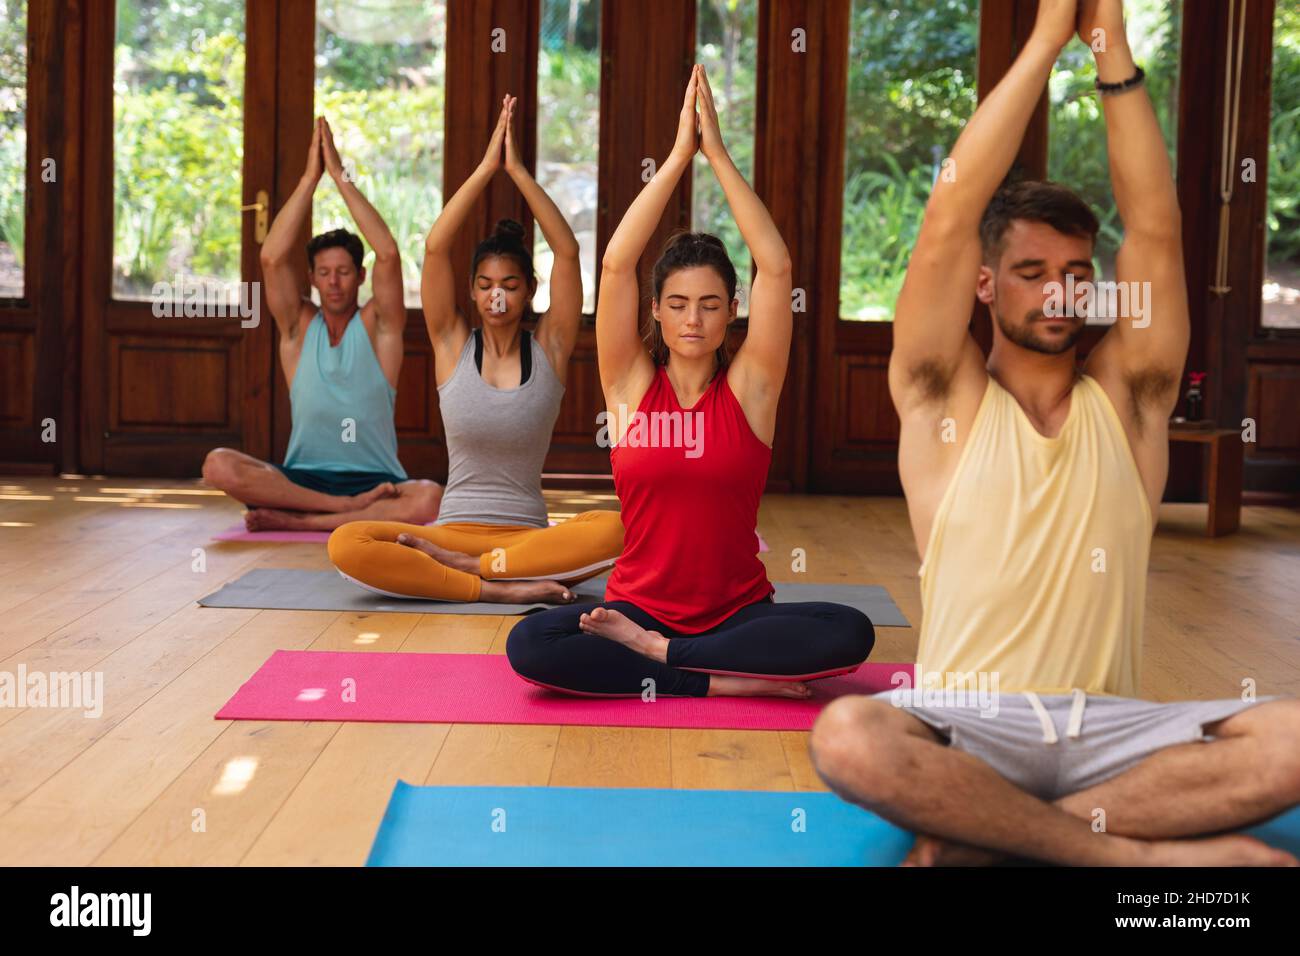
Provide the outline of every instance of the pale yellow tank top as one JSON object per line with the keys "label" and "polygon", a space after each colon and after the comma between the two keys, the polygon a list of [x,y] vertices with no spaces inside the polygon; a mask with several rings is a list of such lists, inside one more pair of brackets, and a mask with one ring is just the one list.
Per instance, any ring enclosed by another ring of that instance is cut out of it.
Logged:
{"label": "pale yellow tank top", "polygon": [[1137,697],[1147,569],[1153,525],[1150,506],[1120,418],[1099,383],[1085,374],[1074,385],[1067,420],[1054,439],[1039,434],[1013,396],[991,377],[953,475],[937,510],[920,574],[923,612],[917,664],[919,676],[917,686],[955,686],[954,673],[997,674],[998,690],[1065,693],[1077,688],[1089,693]]}

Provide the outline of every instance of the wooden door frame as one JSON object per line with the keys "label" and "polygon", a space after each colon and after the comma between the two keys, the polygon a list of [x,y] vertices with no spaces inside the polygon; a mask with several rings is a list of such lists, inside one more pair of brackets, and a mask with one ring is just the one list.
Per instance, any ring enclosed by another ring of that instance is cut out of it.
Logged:
{"label": "wooden door frame", "polygon": [[[82,0],[49,0],[29,3],[27,13],[27,76],[24,253],[24,293],[19,298],[0,300],[0,340],[5,378],[11,376],[5,408],[0,410],[0,468],[11,474],[69,472],[77,469],[79,408],[75,370],[79,335],[78,308],[80,252],[77,241],[82,215],[81,114],[82,56],[85,13]],[[54,424],[54,441],[45,441],[46,421]],[[52,161],[53,181],[45,181],[45,161]]]}
{"label": "wooden door frame", "polygon": [[[149,304],[112,299],[114,132],[113,90],[116,1],[105,0],[86,5],[83,149],[86,181],[101,186],[86,189],[80,280],[83,293],[81,357],[81,467],[83,471],[152,475],[194,475],[206,449],[222,444],[232,444],[260,457],[270,448],[267,396],[273,358],[269,311],[261,295],[259,326],[245,329],[232,318],[170,319],[153,317]],[[110,433],[116,376],[112,363],[115,338],[121,343],[153,340],[180,349],[187,338],[229,351],[227,408],[238,427],[199,433],[185,427],[128,429],[116,436]],[[251,2],[247,4],[245,61],[243,203],[253,203],[260,184],[269,182],[274,152],[264,131],[276,129],[275,114],[267,111],[273,89],[277,4]],[[254,217],[232,209],[230,215],[241,215],[241,281],[261,282],[258,248],[253,238]]]}
{"label": "wooden door frame", "polygon": [[[1263,280],[1266,264],[1269,138],[1271,133],[1274,0],[1258,0],[1246,7],[1246,31],[1236,159],[1257,158],[1257,182],[1248,185],[1237,175],[1228,215],[1229,242],[1228,265],[1230,291],[1220,296],[1209,291],[1221,224],[1218,191],[1221,169],[1228,14],[1227,4],[1219,4],[1196,36],[1185,36],[1185,45],[1197,66],[1185,78],[1181,94],[1206,106],[1189,114],[1183,140],[1198,145],[1200,152],[1189,158],[1188,180],[1199,183],[1196,202],[1184,205],[1184,244],[1189,260],[1189,274],[1204,278],[1190,283],[1194,338],[1187,368],[1207,371],[1206,409],[1220,427],[1239,429],[1246,418],[1256,419],[1263,440],[1279,418],[1287,416],[1286,399],[1300,400],[1300,329],[1264,329],[1261,325]],[[1245,487],[1249,490],[1287,493],[1300,498],[1300,447],[1265,449],[1262,440],[1246,446]],[[1190,491],[1197,494],[1206,482],[1198,455],[1187,466],[1195,472]],[[1262,393],[1265,387],[1280,389],[1267,405]]]}

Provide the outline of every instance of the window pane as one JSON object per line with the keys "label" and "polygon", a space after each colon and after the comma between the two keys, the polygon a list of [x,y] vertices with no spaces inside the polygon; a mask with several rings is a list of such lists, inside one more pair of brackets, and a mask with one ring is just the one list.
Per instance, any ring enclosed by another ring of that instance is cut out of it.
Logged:
{"label": "window pane", "polygon": [[[537,86],[538,103],[536,180],[561,210],[579,243],[583,290],[583,313],[595,312],[595,274],[600,94],[600,0],[542,0]],[[539,228],[534,228],[534,263],[539,282],[532,306],[539,315],[549,307],[552,256]],[[516,128],[520,128],[521,118],[516,116]]]}
{"label": "window pane", "polygon": [[[407,307],[419,308],[419,281],[424,239],[442,208],[446,3],[439,0],[317,0],[315,107],[330,123],[340,156],[359,188],[384,219],[398,244],[401,256]],[[313,234],[341,227],[360,234],[336,187],[326,174],[318,187],[313,206]],[[373,252],[366,243],[365,268],[373,267]]]}
{"label": "window pane", "polygon": [[[1060,55],[1049,83],[1049,134],[1048,177],[1077,191],[1098,216],[1101,226],[1094,254],[1097,281],[1113,280],[1115,257],[1122,239],[1122,229],[1110,184],[1105,119],[1100,98],[1095,93],[1096,66],[1093,52],[1076,38]],[[1135,61],[1146,71],[1146,86],[1166,143],[1172,168],[1176,170],[1177,104],[1182,12],[1182,0],[1127,0],[1124,9],[1128,37]],[[1088,324],[1111,324],[1115,317],[1092,316]]]}
{"label": "window pane", "polygon": [[[697,59],[706,69],[718,113],[723,141],[739,172],[752,184],[754,159],[757,56],[757,0],[697,0]],[[692,229],[717,235],[726,247],[737,273],[738,293],[742,295],[739,315],[746,316],[752,261],[716,176],[702,154],[697,153],[693,162],[692,201]]]}
{"label": "window pane", "polygon": [[0,2],[0,298],[21,298],[24,294],[24,261],[26,152],[27,0],[15,2]]}
{"label": "window pane", "polygon": [[114,218],[113,295],[118,298],[149,298],[154,282],[172,282],[179,273],[196,282],[232,290],[240,280],[241,179],[243,142],[245,3],[239,0],[118,0],[114,79]]}
{"label": "window pane", "polygon": [[1267,257],[1263,294],[1262,323],[1265,327],[1300,329],[1300,6],[1280,0],[1275,13],[1272,104],[1268,182]]}
{"label": "window pane", "polygon": [[932,185],[964,122],[973,114],[977,97],[976,55],[979,23],[979,0],[854,0],[852,7],[845,140],[845,159],[839,316],[844,320],[890,321]]}

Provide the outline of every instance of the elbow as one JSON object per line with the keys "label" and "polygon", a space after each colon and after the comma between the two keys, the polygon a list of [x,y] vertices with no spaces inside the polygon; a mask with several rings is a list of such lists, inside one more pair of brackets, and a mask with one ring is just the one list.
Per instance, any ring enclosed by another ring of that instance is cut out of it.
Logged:
{"label": "elbow", "polygon": [[792,275],[792,261],[787,250],[782,255],[771,261],[765,260],[759,264],[759,268],[763,273],[770,277],[783,278]]}
{"label": "elbow", "polygon": [[1153,215],[1138,218],[1132,225],[1124,224],[1125,239],[1138,238],[1145,244],[1165,246],[1182,243],[1182,220],[1180,208],[1175,204],[1172,208],[1164,209]]}
{"label": "elbow", "polygon": [[629,263],[619,256],[611,256],[607,254],[601,259],[601,265],[602,273],[612,275],[630,273],[635,267],[635,263]]}
{"label": "elbow", "polygon": [[259,255],[259,261],[264,272],[272,268],[284,265],[288,261],[285,252],[267,250],[264,246]]}
{"label": "elbow", "polygon": [[927,206],[918,237],[918,245],[923,238],[929,243],[941,246],[967,242],[978,233],[979,221],[972,221],[966,216],[954,214],[951,210]]}
{"label": "elbow", "polygon": [[398,248],[395,242],[392,242],[374,247],[376,266],[381,263],[388,264],[395,264],[400,262],[400,256]]}

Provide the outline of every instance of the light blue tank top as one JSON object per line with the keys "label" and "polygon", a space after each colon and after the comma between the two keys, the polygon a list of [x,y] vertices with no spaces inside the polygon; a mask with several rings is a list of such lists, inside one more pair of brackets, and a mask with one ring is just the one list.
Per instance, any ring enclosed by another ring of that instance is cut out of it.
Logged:
{"label": "light blue tank top", "polygon": [[376,357],[358,310],[349,322],[338,346],[331,347],[326,324],[319,310],[309,323],[290,392],[292,427],[284,467],[347,472],[383,472],[404,480],[408,478],[398,458],[394,414],[396,390],[389,384]]}

